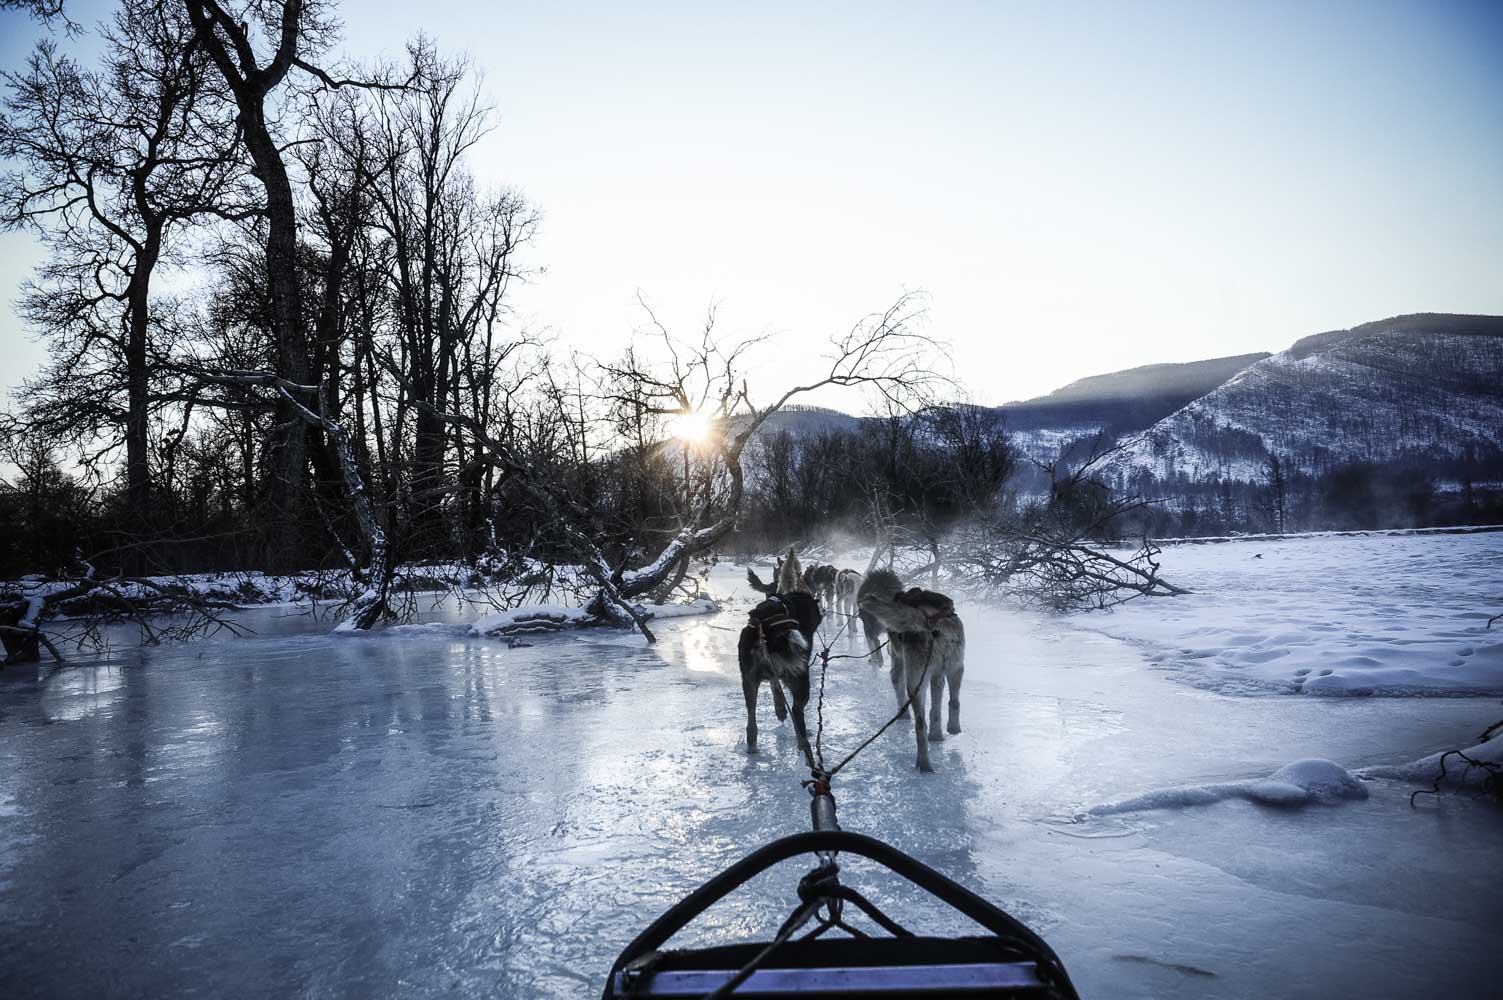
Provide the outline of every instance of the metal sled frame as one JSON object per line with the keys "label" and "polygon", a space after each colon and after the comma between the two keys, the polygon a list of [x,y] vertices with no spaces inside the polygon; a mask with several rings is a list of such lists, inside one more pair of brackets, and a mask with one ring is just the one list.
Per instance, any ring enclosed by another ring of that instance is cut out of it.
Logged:
{"label": "metal sled frame", "polygon": [[[607,1000],[623,1000],[630,997],[704,997],[724,988],[740,975],[744,978],[730,993],[736,997],[818,996],[823,998],[980,997],[1076,998],[1077,994],[1059,958],[1041,938],[1004,911],[926,865],[874,838],[834,828],[791,835],[763,846],[713,878],[665,912],[628,945],[612,967],[602,996]],[[830,877],[806,894],[806,885],[826,868],[816,869],[799,887],[806,906],[834,897],[854,905],[895,936],[870,938],[839,921],[823,921],[811,934],[779,944],[758,964],[755,959],[770,948],[766,942],[681,951],[662,951],[662,946],[701,913],[753,877],[782,861],[814,852],[830,867]],[[838,852],[865,857],[888,868],[970,918],[992,935],[954,938],[918,937],[896,924],[856,891],[838,884],[831,859]],[[854,933],[853,939],[819,939],[833,925]],[[743,970],[750,963],[758,966],[747,976]]]}

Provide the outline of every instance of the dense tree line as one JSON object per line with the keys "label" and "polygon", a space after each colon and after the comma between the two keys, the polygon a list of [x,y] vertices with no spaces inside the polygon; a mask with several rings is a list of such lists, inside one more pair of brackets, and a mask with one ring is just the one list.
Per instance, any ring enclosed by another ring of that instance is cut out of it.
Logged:
{"label": "dense tree line", "polygon": [[1155,537],[1186,537],[1294,531],[1365,530],[1503,524],[1503,484],[1473,479],[1463,468],[1459,479],[1446,483],[1438,480],[1435,466],[1428,463],[1348,462],[1314,475],[1300,469],[1291,461],[1273,454],[1266,462],[1258,480],[1193,481],[1142,476],[1132,480],[1143,496],[1160,500],[1133,517],[1131,530]]}
{"label": "dense tree line", "polygon": [[[50,487],[23,470],[62,463],[88,502],[68,506],[75,544],[120,569],[163,572],[251,565],[289,569],[326,563],[356,544],[338,451],[319,415],[347,427],[365,487],[399,530],[393,537],[413,555],[473,551],[482,543],[473,498],[491,484],[442,413],[457,409],[489,425],[516,419],[520,436],[542,420],[537,406],[518,416],[512,398],[548,360],[508,319],[508,294],[525,273],[520,257],[536,230],[537,214],[519,193],[487,189],[473,176],[468,157],[494,121],[469,68],[418,38],[395,65],[329,70],[317,62],[334,38],[334,12],[318,2],[224,6],[212,0],[122,0],[98,33],[103,53],[89,66],[67,55],[59,38],[42,42],[22,69],[6,73],[0,151],[18,165],[0,187],[0,219],[38,235],[50,253],[20,299],[21,316],[48,344],[49,363],[23,385],[5,429],[10,448],[28,460],[7,490],[7,502]],[[74,553],[32,551],[30,569],[54,569]]]}
{"label": "dense tree line", "polygon": [[764,434],[757,442],[751,458],[749,508],[736,538],[745,551],[764,552],[801,541],[873,544],[897,525],[910,537],[941,537],[956,524],[1011,501],[1006,490],[1018,467],[1018,457],[1007,437],[1004,420],[998,411],[959,403],[929,408],[915,415],[894,413],[861,421],[854,428],[797,433],[787,427]]}

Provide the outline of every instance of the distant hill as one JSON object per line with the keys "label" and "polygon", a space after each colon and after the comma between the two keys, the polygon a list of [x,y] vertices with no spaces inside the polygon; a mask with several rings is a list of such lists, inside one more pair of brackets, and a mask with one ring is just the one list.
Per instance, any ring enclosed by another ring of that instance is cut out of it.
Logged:
{"label": "distant hill", "polygon": [[1044,396],[998,407],[1004,415],[1015,445],[1032,458],[1048,462],[1075,443],[1094,441],[1100,434],[1110,439],[1144,429],[1209,392],[1239,372],[1270,355],[1265,352],[1183,363],[1154,364],[1080,379]]}
{"label": "distant hill", "polygon": [[1319,473],[1349,461],[1400,462],[1436,468],[1467,455],[1479,458],[1498,455],[1503,441],[1503,317],[1416,313],[1302,338],[1285,351],[1256,362],[1211,391],[1160,420],[1132,442],[1114,466],[1120,477],[1146,473],[1161,481],[1256,481],[1268,453],[1275,450],[1305,472]]}
{"label": "distant hill", "polygon": [[860,418],[832,409],[812,406],[792,405],[772,414],[764,423],[759,433],[764,434],[787,430],[796,435],[825,433],[829,431],[854,429],[862,422]]}
{"label": "distant hill", "polygon": [[1186,363],[1149,365],[1077,380],[1045,396],[1000,406],[1013,430],[1056,429],[1071,426],[1086,426],[1124,432],[1143,429],[1209,392],[1245,368],[1270,356],[1267,352],[1262,352]]}

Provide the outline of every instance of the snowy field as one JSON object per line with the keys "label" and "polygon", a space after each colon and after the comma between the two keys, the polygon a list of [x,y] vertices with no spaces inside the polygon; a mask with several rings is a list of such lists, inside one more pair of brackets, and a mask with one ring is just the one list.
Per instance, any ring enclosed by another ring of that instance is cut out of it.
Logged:
{"label": "snowy field", "polygon": [[[597,996],[604,968],[637,929],[708,876],[766,840],[808,827],[807,799],[792,734],[762,699],[762,752],[747,756],[733,633],[751,602],[737,567],[723,565],[711,579],[725,610],[659,622],[656,647],[623,633],[578,632],[513,647],[439,608],[423,623],[376,636],[329,635],[329,626],[267,608],[246,614],[258,635],[161,649],[124,648],[60,671],[6,670],[0,680],[0,996]],[[1465,690],[1499,690],[1497,647],[1476,616],[1503,597],[1498,535],[1244,543],[1166,550],[1165,570],[1196,595],[1064,620],[961,604],[969,639],[961,733],[938,747],[933,775],[915,773],[911,730],[896,727],[836,780],[843,825],[885,838],[1002,904],[1052,941],[1086,997],[1483,997],[1496,987],[1494,952],[1503,910],[1496,875],[1503,809],[1460,793],[1409,805],[1413,776],[1403,764],[1474,738],[1503,712],[1496,697],[1463,696]],[[892,711],[887,678],[855,658],[832,665],[826,697],[826,748],[850,749]],[[767,933],[788,912],[803,863],[760,877],[711,913],[688,942]],[[845,877],[914,927],[961,931],[962,924],[854,862]],[[1308,698],[1312,675],[1334,692],[1446,691],[1451,697]]]}
{"label": "snowy field", "polygon": [[1269,538],[1210,545],[1173,545],[1164,549],[1162,564],[1166,578],[1195,592],[1172,602],[1136,602],[1091,623],[1102,631],[1141,646],[1151,661],[1180,672],[1192,683],[1223,692],[1274,691],[1319,695],[1503,694],[1503,621],[1488,629],[1487,620],[1503,611],[1503,531],[1465,535],[1395,534]]}

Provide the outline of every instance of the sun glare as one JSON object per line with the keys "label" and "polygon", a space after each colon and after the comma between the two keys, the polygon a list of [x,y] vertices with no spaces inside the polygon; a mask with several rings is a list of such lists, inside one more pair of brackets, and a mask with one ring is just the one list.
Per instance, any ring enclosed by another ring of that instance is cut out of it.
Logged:
{"label": "sun glare", "polygon": [[699,411],[673,415],[669,420],[669,430],[672,436],[685,443],[696,444],[705,442],[709,438],[711,427],[711,419],[708,413]]}

